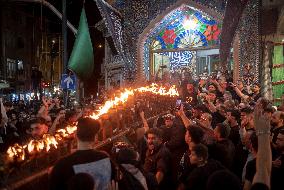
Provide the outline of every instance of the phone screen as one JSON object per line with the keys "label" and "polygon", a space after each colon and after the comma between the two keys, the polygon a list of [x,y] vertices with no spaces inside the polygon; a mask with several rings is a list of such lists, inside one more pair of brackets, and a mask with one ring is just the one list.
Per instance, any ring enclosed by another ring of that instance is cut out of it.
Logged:
{"label": "phone screen", "polygon": [[176,107],[179,107],[181,104],[181,100],[179,98],[176,102]]}

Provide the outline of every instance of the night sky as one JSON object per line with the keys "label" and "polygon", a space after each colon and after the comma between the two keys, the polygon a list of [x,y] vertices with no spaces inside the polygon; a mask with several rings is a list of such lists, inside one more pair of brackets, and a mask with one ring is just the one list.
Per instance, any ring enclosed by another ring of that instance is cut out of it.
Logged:
{"label": "night sky", "polygon": [[[94,0],[85,0],[85,8],[91,37],[94,51],[95,64],[93,77],[88,80],[89,81],[84,81],[85,87],[85,94],[95,94],[97,91],[97,82],[100,77],[100,73],[101,65],[103,61],[104,53],[104,46],[102,48],[98,48],[99,44],[104,45],[104,39],[102,33],[95,28],[95,24],[101,20],[102,18]],[[84,0],[67,0],[67,18],[70,23],[74,25],[75,28],[78,28],[80,16],[83,5]],[[45,15],[50,22],[50,33],[61,33],[61,26],[62,22],[54,13],[47,8],[43,8],[43,15]],[[68,33],[68,58],[69,58],[74,44],[75,38],[74,34],[72,33],[70,29],[67,29]],[[55,6],[62,13],[62,0],[48,0],[51,4]],[[41,6],[36,4],[33,6]]]}

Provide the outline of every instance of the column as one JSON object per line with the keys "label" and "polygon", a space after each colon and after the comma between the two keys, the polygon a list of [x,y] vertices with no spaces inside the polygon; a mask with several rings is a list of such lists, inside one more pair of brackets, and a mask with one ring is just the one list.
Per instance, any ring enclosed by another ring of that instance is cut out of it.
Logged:
{"label": "column", "polygon": [[264,48],[263,52],[264,56],[263,55],[262,73],[261,72],[262,76],[261,78],[264,80],[261,80],[261,91],[264,97],[272,101],[273,99],[272,91],[271,70],[270,65],[272,65],[271,61],[272,61],[271,57],[272,55],[271,51],[273,47],[273,43],[271,42],[266,42]]}

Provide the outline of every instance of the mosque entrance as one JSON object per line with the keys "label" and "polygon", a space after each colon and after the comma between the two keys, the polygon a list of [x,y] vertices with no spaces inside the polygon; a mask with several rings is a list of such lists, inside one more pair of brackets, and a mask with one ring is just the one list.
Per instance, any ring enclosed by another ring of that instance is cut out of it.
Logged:
{"label": "mosque entrance", "polygon": [[189,71],[194,77],[201,77],[218,71],[219,57],[219,51],[220,37],[222,26],[220,21],[197,9],[188,5],[182,5],[165,16],[149,33],[144,45],[144,71],[148,79],[153,79],[162,78],[166,74],[170,74],[171,78],[182,74]]}

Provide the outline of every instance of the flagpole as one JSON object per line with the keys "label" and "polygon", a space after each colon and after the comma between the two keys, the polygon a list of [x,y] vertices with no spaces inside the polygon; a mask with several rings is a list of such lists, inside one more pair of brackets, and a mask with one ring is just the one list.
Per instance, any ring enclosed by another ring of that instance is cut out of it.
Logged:
{"label": "flagpole", "polygon": [[[62,58],[63,70],[63,74],[66,73],[67,75],[67,61],[68,57],[67,52],[67,19],[66,4],[66,0],[62,0],[62,31],[63,47],[63,54]],[[66,108],[68,105],[68,88],[67,90],[64,98]]]}

